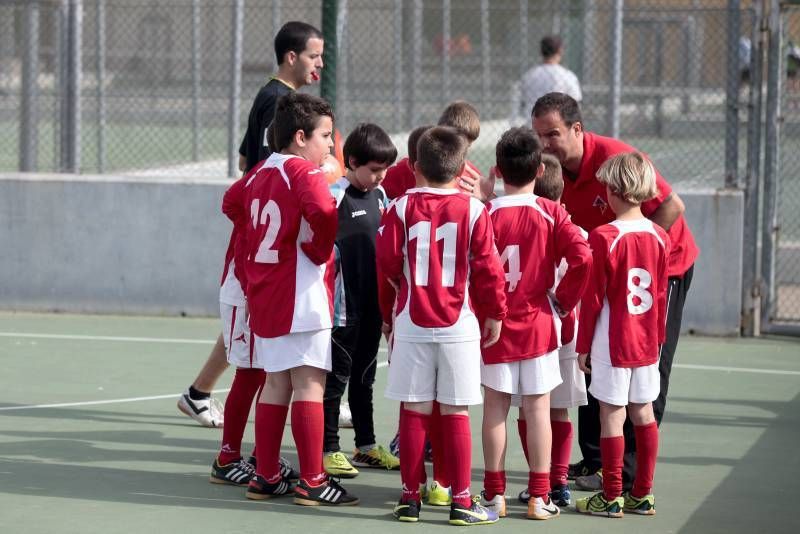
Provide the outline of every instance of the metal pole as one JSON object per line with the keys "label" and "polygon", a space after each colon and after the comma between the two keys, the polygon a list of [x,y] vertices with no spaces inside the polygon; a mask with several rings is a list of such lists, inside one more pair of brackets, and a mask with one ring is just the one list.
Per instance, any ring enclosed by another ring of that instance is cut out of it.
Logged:
{"label": "metal pole", "polygon": [[528,0],[520,0],[519,5],[519,16],[520,54],[519,89],[517,92],[517,100],[512,104],[514,107],[512,116],[517,124],[521,112],[522,120],[526,122],[530,122],[529,114],[531,110],[527,108],[530,103],[525,102],[522,85],[522,80],[528,68],[529,61],[528,18]]}
{"label": "metal pole", "polygon": [[481,35],[482,79],[482,107],[486,114],[491,113],[489,107],[489,103],[491,95],[491,55],[490,32],[490,21],[489,0],[481,0]]}
{"label": "metal pole", "polygon": [[240,126],[241,88],[241,73],[243,38],[244,12],[244,0],[234,0],[232,13],[233,23],[231,66],[231,79],[229,101],[228,132],[228,177],[235,177],[238,173],[238,156],[237,152]]}
{"label": "metal pole", "polygon": [[83,15],[82,0],[69,0],[67,4],[67,55],[66,68],[67,78],[64,92],[65,105],[62,142],[62,171],[76,173],[80,171],[81,121],[81,79],[82,75],[81,54],[81,35]]}
{"label": "metal pole", "polygon": [[583,26],[582,38],[583,42],[581,64],[581,83],[585,86],[593,83],[594,79],[592,73],[593,57],[597,52],[595,41],[597,28],[596,23],[596,13],[595,0],[586,0],[584,3],[583,21],[582,28]]}
{"label": "metal pole", "polygon": [[413,21],[412,36],[412,53],[411,62],[412,74],[410,86],[410,119],[412,128],[419,125],[419,107],[418,102],[419,92],[418,88],[422,80],[422,70],[421,66],[422,58],[422,11],[423,9],[422,0],[414,0],[412,20]]}
{"label": "metal pole", "polygon": [[336,102],[336,82],[337,60],[337,22],[338,0],[323,0],[322,5],[322,28],[325,44],[323,52],[323,62],[325,66],[325,71],[321,79],[320,92],[321,97],[327,100],[335,110]]}
{"label": "metal pole", "polygon": [[727,51],[726,115],[725,142],[725,187],[730,188],[738,187],[738,149],[739,115],[739,70],[738,47],[740,32],[740,12],[741,4],[740,0],[728,0]]}
{"label": "metal pole", "polygon": [[[272,14],[273,32],[272,31],[273,38],[277,33],[282,25],[282,19],[281,15],[282,9],[282,0],[272,0]],[[275,66],[276,70],[277,70],[277,65]]]}
{"label": "metal pole", "polygon": [[762,301],[762,321],[771,322],[777,299],[775,279],[775,260],[778,239],[777,206],[780,146],[781,97],[783,89],[784,60],[783,53],[783,24],[779,0],[771,0],[769,19],[769,41],[767,71],[766,134],[765,143],[764,198],[762,237],[762,274],[766,296]]}
{"label": "metal pole", "polygon": [[350,130],[350,125],[345,121],[351,116],[348,109],[349,99],[349,60],[350,54],[349,43],[347,38],[348,32],[348,0],[340,0],[337,15],[337,35],[340,36],[337,54],[338,59],[336,75],[337,98],[336,111],[337,127],[341,132],[343,129]]}
{"label": "metal pole", "polygon": [[[664,66],[664,24],[658,21],[655,25],[655,46],[656,50],[655,65],[655,74],[657,85],[663,88]],[[656,128],[658,137],[663,137],[664,133],[664,98],[661,93],[656,98]],[[617,138],[618,134],[612,136]],[[617,113],[617,123],[619,122]]]}
{"label": "metal pole", "polygon": [[450,0],[442,0],[443,37],[442,66],[442,95],[445,102],[450,102],[450,56],[451,52],[450,48],[451,40],[451,4]]}
{"label": "metal pole", "polygon": [[622,52],[623,13],[624,5],[624,0],[614,0],[612,26],[611,77],[607,117],[607,129],[610,136],[615,138],[619,136],[620,124],[619,111],[621,96],[621,74]]}
{"label": "metal pole", "polygon": [[763,16],[761,3],[753,2],[753,26],[751,40],[750,86],[748,107],[747,168],[745,187],[745,202],[743,235],[742,300],[743,305],[742,316],[742,335],[760,336],[760,288],[757,283],[760,265],[758,250],[759,177],[761,150],[762,85],[763,53],[766,47],[766,20]]}
{"label": "metal pole", "polygon": [[20,120],[20,141],[19,170],[23,172],[31,172],[37,170],[38,150],[38,111],[39,97],[38,82],[39,66],[38,62],[39,50],[39,6],[37,2],[31,2],[24,7],[24,25],[22,57],[22,76]]}
{"label": "metal pole", "polygon": [[97,158],[98,172],[102,174],[106,169],[107,159],[105,134],[106,122],[106,98],[105,89],[106,79],[105,75],[106,63],[106,23],[105,0],[97,0],[96,5],[97,47],[96,61],[97,81],[96,93],[97,107]]}
{"label": "metal pole", "polygon": [[400,131],[403,126],[403,111],[404,107],[402,103],[403,91],[403,32],[403,5],[402,0],[395,0],[394,5],[394,89],[395,111],[395,130]]}
{"label": "metal pole", "polygon": [[192,53],[191,57],[192,65],[192,160],[196,162],[200,160],[200,111],[202,50],[201,31],[201,14],[199,4],[200,0],[192,0]]}
{"label": "metal pole", "polygon": [[54,67],[55,79],[53,92],[54,96],[53,119],[53,153],[52,170],[62,171],[62,153],[64,146],[65,128],[65,108],[63,95],[66,77],[67,31],[67,19],[68,7],[67,0],[62,0],[56,15],[56,38],[54,44]]}

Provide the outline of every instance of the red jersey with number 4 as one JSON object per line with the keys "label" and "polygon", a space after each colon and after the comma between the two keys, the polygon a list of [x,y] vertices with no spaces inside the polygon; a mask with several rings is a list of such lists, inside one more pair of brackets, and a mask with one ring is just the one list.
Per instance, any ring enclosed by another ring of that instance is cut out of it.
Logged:
{"label": "red jersey with number 4", "polygon": [[[490,218],[483,204],[476,199],[455,189],[419,188],[412,189],[391,204],[383,218],[376,242],[381,310],[385,323],[394,325],[394,337],[399,340],[422,342],[454,342],[480,339],[481,333],[469,297],[471,293],[487,317],[503,319],[506,313],[506,301],[501,263],[495,247]],[[397,295],[389,281],[399,288]]]}
{"label": "red jersey with number 4", "polygon": [[657,363],[659,356],[659,348],[665,337],[668,277],[667,273],[670,242],[666,232],[647,218],[630,221],[616,221],[598,227],[588,235],[593,255],[592,279],[581,303],[576,351],[580,353],[591,353],[591,359],[618,367],[640,367]]}
{"label": "red jersey with number 4", "polygon": [[557,269],[563,257],[568,266],[555,291],[555,299],[564,310],[573,310],[584,292],[591,268],[591,251],[579,228],[571,222],[568,214],[559,204],[532,194],[520,194],[497,198],[488,205],[495,236],[495,240],[505,272],[505,289],[508,305],[508,312],[498,344],[482,349],[484,363],[493,364],[522,360],[547,354],[561,346],[561,320],[551,300],[550,290],[555,286]]}
{"label": "red jersey with number 4", "polygon": [[319,167],[297,156],[273,153],[246,182],[241,207],[249,216],[244,235],[245,257],[245,292],[248,303],[251,330],[260,337],[273,338],[293,333],[331,328],[333,308],[333,247],[337,229],[337,215],[336,206],[323,173]]}

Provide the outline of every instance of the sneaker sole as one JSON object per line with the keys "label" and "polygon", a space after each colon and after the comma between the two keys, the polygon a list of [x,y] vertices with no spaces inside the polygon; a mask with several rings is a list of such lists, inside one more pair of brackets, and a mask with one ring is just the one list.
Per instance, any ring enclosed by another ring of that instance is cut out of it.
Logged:
{"label": "sneaker sole", "polygon": [[249,481],[241,483],[237,483],[223,478],[219,478],[212,475],[209,478],[209,482],[214,484],[223,485],[228,485],[240,487],[249,485]]}
{"label": "sneaker sole", "polygon": [[353,501],[337,503],[319,502],[321,501],[312,500],[299,497],[294,497],[294,503],[299,505],[306,506],[353,506],[359,504],[359,499],[356,499]]}
{"label": "sneaker sole", "polygon": [[339,478],[348,479],[352,479],[357,477],[359,473],[358,472],[352,473],[354,472],[340,472],[336,470],[329,470],[325,469],[325,472],[329,475]]}
{"label": "sneaker sole", "polygon": [[206,428],[223,428],[223,422],[218,425],[210,424],[206,424],[196,418],[194,412],[188,408],[182,405],[180,401],[178,401],[177,406],[179,410],[183,413],[188,416],[200,425]]}
{"label": "sneaker sole", "polygon": [[621,512],[604,512],[586,511],[582,511],[578,510],[578,512],[587,515],[591,515],[600,517],[615,518],[623,518],[625,513]]}
{"label": "sneaker sole", "polygon": [[499,520],[491,520],[493,521],[487,520],[488,521],[471,522],[463,520],[458,520],[450,519],[448,522],[449,524],[457,526],[472,526],[487,525],[496,523]]}
{"label": "sneaker sole", "polygon": [[653,508],[648,510],[642,510],[626,508],[624,510],[625,513],[630,513],[640,515],[648,516],[655,515],[657,511]]}
{"label": "sneaker sole", "polygon": [[369,468],[389,470],[394,470],[399,469],[399,465],[393,467],[382,465],[374,465],[366,463],[350,460],[351,465],[355,467],[364,468]]}
{"label": "sneaker sole", "polygon": [[451,505],[451,501],[437,501],[427,500],[426,503],[430,506],[442,507]]}
{"label": "sneaker sole", "polygon": [[278,495],[270,494],[266,494],[252,493],[248,491],[245,495],[247,499],[254,500],[266,500],[283,497],[290,495],[290,493],[282,494]]}

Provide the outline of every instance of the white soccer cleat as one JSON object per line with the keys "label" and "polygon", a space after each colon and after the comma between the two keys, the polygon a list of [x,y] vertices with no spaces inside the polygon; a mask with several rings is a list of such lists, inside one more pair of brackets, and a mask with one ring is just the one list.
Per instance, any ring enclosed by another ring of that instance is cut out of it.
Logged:
{"label": "white soccer cleat", "polygon": [[210,397],[206,399],[199,400],[191,399],[188,388],[181,396],[178,401],[177,406],[179,410],[193,419],[202,426],[207,427],[223,427],[224,419],[223,413],[224,407],[216,398]]}
{"label": "white soccer cleat", "polygon": [[506,507],[505,496],[501,495],[496,495],[491,499],[486,499],[484,490],[480,492],[480,505],[487,509],[496,513],[500,517],[506,517]]}

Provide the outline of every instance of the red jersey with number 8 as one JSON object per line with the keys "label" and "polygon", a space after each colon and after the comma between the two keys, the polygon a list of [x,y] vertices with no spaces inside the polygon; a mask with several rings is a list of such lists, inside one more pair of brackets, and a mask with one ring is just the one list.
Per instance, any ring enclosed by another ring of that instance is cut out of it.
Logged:
{"label": "red jersey with number 8", "polygon": [[[504,319],[506,311],[506,298],[503,290],[504,276],[495,245],[489,216],[481,202],[455,189],[419,188],[411,190],[391,204],[383,218],[376,242],[382,316],[387,324],[394,322],[395,339],[419,342],[456,342],[480,339],[480,330],[469,297],[471,293],[489,318]],[[399,289],[396,297],[391,283]]]}
{"label": "red jersey with number 8", "polygon": [[670,242],[665,230],[645,218],[631,221],[617,221],[598,227],[589,234],[589,242],[593,255],[592,279],[581,302],[580,316],[576,349],[578,353],[590,353],[591,360],[605,363],[613,366],[630,368],[650,365],[658,362],[660,345],[665,340],[668,277],[667,270]]}
{"label": "red jersey with number 8", "polygon": [[248,303],[250,328],[258,337],[273,338],[293,333],[331,328],[333,308],[333,248],[338,222],[336,206],[323,173],[318,166],[297,156],[273,153],[249,179],[245,186],[241,208],[249,215],[244,233],[245,261],[245,292]]}

